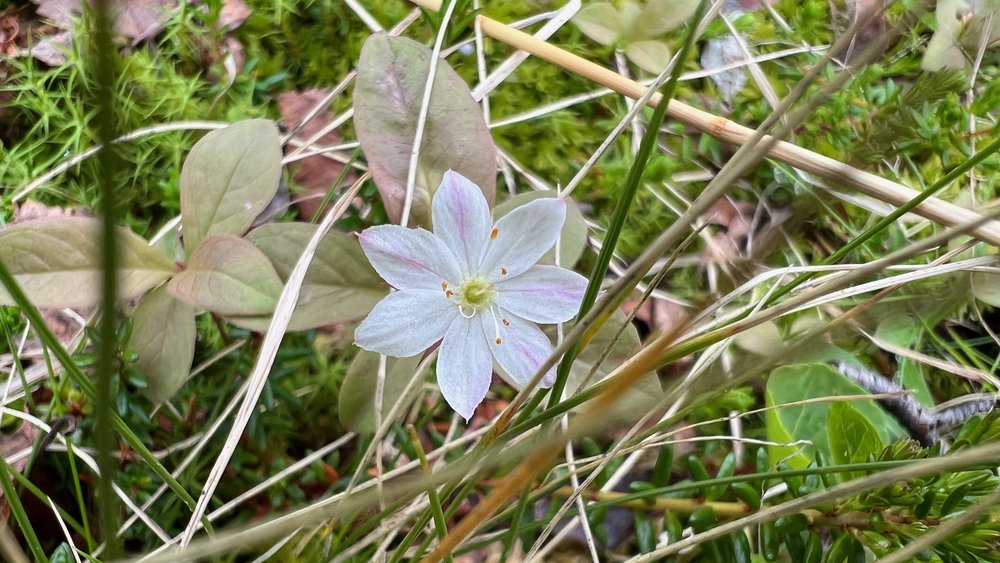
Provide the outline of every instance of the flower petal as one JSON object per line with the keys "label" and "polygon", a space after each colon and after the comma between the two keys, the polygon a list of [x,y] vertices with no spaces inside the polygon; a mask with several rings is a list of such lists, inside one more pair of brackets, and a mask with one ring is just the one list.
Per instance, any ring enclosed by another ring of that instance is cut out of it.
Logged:
{"label": "flower petal", "polygon": [[410,357],[422,352],[444,336],[455,319],[459,317],[458,308],[438,289],[437,291],[423,290],[409,290],[394,292],[382,299],[355,331],[355,340],[357,345],[367,350],[395,357]]}
{"label": "flower petal", "polygon": [[577,273],[560,267],[545,265],[536,265],[521,274],[509,279],[504,279],[496,284],[497,300],[501,308],[532,322],[550,324],[567,321],[577,314],[587,286],[587,279]]}
{"label": "flower petal", "polygon": [[366,229],[358,234],[361,246],[372,265],[382,278],[391,285],[400,290],[411,289],[436,290],[441,291],[441,281],[447,281],[454,286],[460,279],[460,269],[455,257],[442,240],[430,232],[423,229],[410,229],[395,225],[381,225]]}
{"label": "flower petal", "polygon": [[542,198],[530,202],[515,209],[497,221],[495,228],[496,237],[488,244],[478,272],[493,281],[518,275],[532,266],[554,245],[565,220],[566,206],[564,202],[555,198]]}
{"label": "flower petal", "polygon": [[439,386],[447,403],[467,421],[471,418],[476,408],[486,396],[492,376],[492,363],[489,350],[479,319],[459,316],[452,324],[442,342],[437,363],[437,378]]}
{"label": "flower petal", "polygon": [[[490,315],[481,315],[483,328],[491,351],[502,369],[517,383],[521,385],[528,383],[540,366],[551,354],[553,349],[550,340],[536,325],[513,314],[502,313],[508,324],[495,324]],[[556,368],[552,367],[546,374],[541,383],[543,387],[549,387],[554,381]],[[501,340],[500,344],[495,343],[497,332]]]}
{"label": "flower petal", "polygon": [[434,234],[441,238],[455,256],[461,268],[463,274],[468,275],[480,262],[492,228],[489,206],[479,187],[455,171],[448,170],[444,175],[442,182],[433,198],[432,213]]}

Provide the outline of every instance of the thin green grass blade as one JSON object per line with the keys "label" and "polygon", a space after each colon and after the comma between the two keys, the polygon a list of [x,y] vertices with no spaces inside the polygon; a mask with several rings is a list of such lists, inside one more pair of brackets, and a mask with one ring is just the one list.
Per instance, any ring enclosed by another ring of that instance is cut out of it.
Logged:
{"label": "thin green grass blade", "polygon": [[[577,318],[582,318],[593,306],[596,300],[635,196],[639,188],[646,165],[656,146],[660,127],[665,117],[668,104],[674,93],[686,60],[693,48],[698,30],[698,24],[706,11],[706,2],[702,1],[690,21],[692,22],[669,78],[661,90],[662,98],[652,114],[634,160],[630,168],[622,195],[617,202],[596,263],[590,276],[588,286]],[[560,402],[568,380],[570,369],[580,349],[578,341],[565,354],[558,366],[556,381],[552,387],[549,402],[550,407]],[[538,401],[534,401],[523,412],[532,412]],[[541,400],[542,393],[536,395]]]}
{"label": "thin green grass blade", "polygon": [[0,467],[0,482],[10,510],[22,533],[35,561],[47,563],[48,561],[37,536],[10,478],[10,474],[16,470],[1,456],[2,463]]}

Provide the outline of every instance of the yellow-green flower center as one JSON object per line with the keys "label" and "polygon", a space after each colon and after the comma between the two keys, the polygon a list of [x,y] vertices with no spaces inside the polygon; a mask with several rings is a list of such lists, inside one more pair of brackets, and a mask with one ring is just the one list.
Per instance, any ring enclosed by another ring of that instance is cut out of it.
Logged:
{"label": "yellow-green flower center", "polygon": [[489,307],[492,301],[495,292],[493,284],[487,280],[482,278],[470,278],[463,281],[460,285],[457,293],[458,303],[461,308],[475,312],[480,311]]}

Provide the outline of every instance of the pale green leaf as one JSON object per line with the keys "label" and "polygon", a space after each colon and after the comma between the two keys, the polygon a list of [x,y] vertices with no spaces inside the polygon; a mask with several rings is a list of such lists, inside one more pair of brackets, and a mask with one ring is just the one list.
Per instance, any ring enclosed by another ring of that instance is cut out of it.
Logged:
{"label": "pale green leaf", "polygon": [[[0,258],[32,301],[39,307],[92,307],[97,304],[100,284],[100,219],[84,217],[67,217],[29,221],[0,229]],[[120,297],[127,300],[135,298],[169,278],[174,273],[174,263],[160,251],[149,246],[145,240],[126,229],[120,228],[116,230],[120,252],[118,264]],[[0,304],[12,305],[13,301],[5,289],[0,286]]]}
{"label": "pale green leaf", "polygon": [[901,313],[896,313],[884,317],[879,323],[874,334],[876,338],[901,347],[909,347],[916,343],[920,336],[921,328],[919,324],[912,316]]}
{"label": "pale green leaf", "polygon": [[613,45],[621,35],[623,31],[622,21],[619,12],[612,4],[605,2],[596,2],[585,5],[571,20],[579,29],[582,33],[591,39],[603,45]]}
{"label": "pale green leaf", "polygon": [[[379,354],[359,349],[358,354],[350,365],[340,390],[338,412],[340,423],[352,431],[364,434],[374,433],[374,402],[379,364]],[[419,365],[420,355],[408,358],[387,358],[382,404],[383,418],[402,396],[403,392]],[[414,399],[421,388],[421,384],[415,384],[410,394],[402,399],[407,407]]]}
{"label": "pale green leaf", "polygon": [[[365,316],[388,293],[388,287],[371,266],[355,237],[339,232],[330,232],[321,240],[301,286],[299,298],[287,330],[292,331],[305,330],[335,323],[356,320]],[[279,223],[260,226],[247,235],[247,239],[255,245],[270,259],[282,281],[286,281],[308,242],[316,231],[317,226],[304,223]],[[270,316],[258,317],[229,317],[234,324],[259,331],[267,328]]]}
{"label": "pale green leaf", "polygon": [[656,38],[679,27],[692,17],[698,7],[700,0],[649,0],[634,19],[631,24],[625,31],[625,36],[628,41]]}
{"label": "pale green leaf", "polygon": [[204,240],[190,257],[186,269],[178,274],[169,282],[168,287],[173,296],[191,305],[222,315],[267,315],[272,314],[283,286],[281,279],[268,259],[255,245],[241,238],[229,235],[215,235]]}
{"label": "pale green leaf", "polygon": [[994,307],[1000,307],[1000,275],[983,272],[974,272],[970,275],[972,292],[976,299]]}
{"label": "pale green leaf", "polygon": [[[560,234],[560,266],[570,268],[578,261],[587,245],[587,235],[588,227],[577,204],[572,199],[566,198],[567,208],[566,219]],[[494,219],[497,220],[516,208],[529,202],[540,198],[557,196],[553,191],[535,191],[519,194],[497,206],[494,212]],[[555,247],[546,253],[539,261],[543,263],[553,264],[555,256]]]}
{"label": "pale green leaf", "polygon": [[[369,37],[362,48],[354,94],[355,111],[354,120],[355,130],[389,217],[399,223],[404,206],[409,165],[432,52],[429,48],[410,39],[378,33]],[[444,60],[439,59],[421,145],[411,210],[410,225],[430,226],[430,202],[446,171],[452,168],[479,186],[491,206],[495,196],[496,176],[496,149],[479,105],[474,101],[467,85]]]}
{"label": "pale green leaf", "polygon": [[[789,443],[799,440],[807,440],[812,443],[799,451],[799,446],[769,447],[771,459],[775,462],[788,458],[787,462],[792,468],[799,469],[807,467],[813,460],[817,451],[822,452],[828,457],[832,455],[827,432],[827,420],[830,402],[821,402],[798,405],[781,406],[809,399],[868,394],[865,390],[826,364],[795,364],[776,369],[769,375],[765,390],[766,404],[769,408],[766,415],[766,425],[768,440],[780,443]],[[905,435],[905,430],[877,404],[871,400],[851,401],[851,406],[871,423],[883,444]]]}
{"label": "pale green leaf", "polygon": [[141,392],[151,400],[156,402],[168,400],[180,389],[189,373],[194,355],[196,335],[195,312],[191,306],[174,298],[164,284],[144,295],[132,316],[132,329],[128,347],[138,354],[135,369],[143,376],[148,385]]}
{"label": "pale green leaf", "polygon": [[189,256],[202,240],[212,235],[243,235],[255,219],[267,206],[277,191],[281,173],[281,149],[278,128],[272,120],[254,119],[239,122],[206,135],[193,146],[183,165],[180,180],[180,192],[184,246]]}
{"label": "pale green leaf", "polygon": [[631,42],[627,45],[625,53],[628,58],[640,68],[652,74],[659,74],[665,69],[671,58],[671,51],[664,42],[657,40],[643,40]]}

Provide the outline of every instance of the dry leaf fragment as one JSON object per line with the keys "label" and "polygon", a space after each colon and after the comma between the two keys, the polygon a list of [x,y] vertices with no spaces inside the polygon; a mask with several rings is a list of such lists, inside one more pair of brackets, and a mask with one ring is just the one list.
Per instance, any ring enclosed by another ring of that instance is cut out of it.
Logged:
{"label": "dry leaf fragment", "polygon": [[[337,187],[333,185],[342,172],[343,164],[323,156],[316,155],[306,158],[292,166],[294,182],[306,189],[305,194],[297,198],[297,207],[301,216],[305,219],[311,219],[317,211],[325,194],[330,190]],[[289,129],[296,127],[311,110],[328,95],[328,91],[324,89],[312,89],[304,91],[291,91],[280,94],[278,98],[278,106],[284,128]],[[293,138],[304,143],[320,132],[335,118],[329,108],[323,108],[314,118],[303,125]],[[321,146],[331,146],[341,142],[340,136],[335,132],[329,132],[319,138],[315,144]],[[346,182],[352,181],[354,175],[347,175]]]}
{"label": "dry leaf fragment", "polygon": [[250,15],[252,11],[243,0],[224,0],[219,16],[218,27],[227,31],[231,31],[239,27]]}
{"label": "dry leaf fragment", "polygon": [[[108,0],[116,33],[133,41],[138,42],[156,35],[172,15],[173,8],[177,5],[176,0]],[[36,13],[61,28],[68,30],[74,29],[77,21],[83,13],[81,0],[32,0],[37,6]]]}

